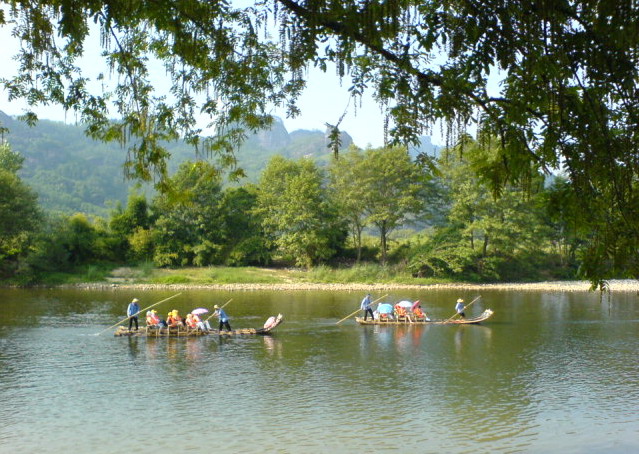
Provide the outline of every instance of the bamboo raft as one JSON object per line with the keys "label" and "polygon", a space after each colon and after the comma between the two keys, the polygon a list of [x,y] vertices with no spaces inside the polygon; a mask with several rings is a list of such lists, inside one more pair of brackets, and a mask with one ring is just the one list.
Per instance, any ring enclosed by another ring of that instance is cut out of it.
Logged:
{"label": "bamboo raft", "polygon": [[495,313],[490,309],[486,309],[481,315],[471,318],[439,320],[429,320],[422,318],[421,319],[408,316],[399,318],[369,319],[364,321],[363,317],[355,317],[356,322],[362,325],[444,325],[452,325],[473,324],[477,324],[489,319]]}
{"label": "bamboo raft", "polygon": [[263,328],[242,328],[229,331],[223,330],[215,330],[203,331],[197,328],[179,327],[181,326],[168,328],[166,327],[157,328],[153,327],[143,327],[136,331],[134,330],[130,331],[126,326],[119,326],[113,334],[117,337],[125,336],[134,337],[193,337],[213,335],[224,336],[264,335],[271,333],[283,320],[283,315],[279,314],[268,319]]}

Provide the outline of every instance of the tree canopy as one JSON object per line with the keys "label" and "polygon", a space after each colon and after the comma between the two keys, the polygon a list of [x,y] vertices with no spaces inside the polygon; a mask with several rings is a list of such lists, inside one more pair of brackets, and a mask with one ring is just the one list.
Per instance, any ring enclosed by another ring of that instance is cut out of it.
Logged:
{"label": "tree canopy", "polygon": [[276,155],[271,160],[261,175],[258,195],[257,212],[262,218],[262,227],[276,245],[283,255],[293,259],[298,266],[310,267],[332,257],[344,242],[345,236],[335,208],[327,196],[322,172],[313,161],[306,159],[292,161]]}
{"label": "tree canopy", "polygon": [[[498,137],[499,154],[483,168],[497,194],[508,181],[525,185],[538,171],[563,170],[585,211],[593,214],[587,221],[594,233],[586,272],[596,282],[631,262],[638,249],[639,215],[637,190],[639,127],[639,6],[633,1],[568,0],[559,2],[536,0],[381,1],[263,0],[238,6],[229,1],[124,1],[4,0],[0,2],[0,26],[9,26],[22,43],[20,74],[2,82],[12,98],[23,97],[33,104],[54,102],[76,112],[92,136],[129,144],[128,168],[132,174],[150,180],[155,173],[165,177],[167,152],[161,142],[183,135],[188,141],[209,151],[221,151],[227,162],[233,162],[233,148],[244,136],[244,127],[251,131],[269,125],[272,105],[285,106],[292,117],[298,113],[296,101],[305,87],[305,71],[312,66],[325,70],[333,63],[356,99],[369,89],[386,112],[388,140],[407,144],[442,119],[453,139],[470,124],[476,124],[481,137]],[[114,85],[91,84],[78,66],[93,28],[97,28],[108,70],[116,77]],[[171,82],[169,90],[154,91],[151,69],[156,62],[163,63]],[[209,116],[218,134],[205,140],[195,125],[200,115]],[[498,93],[489,88],[495,78],[502,84]],[[116,111],[119,121],[109,120]]]}
{"label": "tree canopy", "polygon": [[22,156],[12,151],[8,144],[0,143],[0,278],[9,272],[13,272],[19,259],[27,250],[33,235],[38,229],[42,220],[42,215],[37,202],[37,194],[21,180],[17,173],[20,169],[24,160]]}

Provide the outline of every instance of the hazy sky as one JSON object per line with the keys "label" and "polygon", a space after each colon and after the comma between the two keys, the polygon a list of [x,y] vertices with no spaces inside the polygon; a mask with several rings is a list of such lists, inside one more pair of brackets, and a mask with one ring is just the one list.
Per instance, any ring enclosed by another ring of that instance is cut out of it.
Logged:
{"label": "hazy sky", "polygon": [[[275,110],[271,113],[282,118],[286,127],[289,132],[298,129],[325,129],[325,123],[335,124],[348,107],[348,112],[340,126],[341,130],[348,132],[358,146],[364,147],[370,145],[376,147],[383,145],[383,119],[379,107],[371,97],[362,98],[362,104],[355,109],[353,102],[349,103],[348,88],[349,80],[345,79],[342,87],[337,76],[329,70],[326,74],[314,69],[309,75],[306,91],[298,101],[303,114],[295,119],[286,119],[284,110]],[[16,54],[18,47],[17,41],[11,37],[9,27],[5,26],[0,28],[0,77],[10,77],[18,72],[16,62],[11,59]],[[72,114],[65,115],[62,109],[56,106],[46,106],[33,110],[38,114],[39,118],[73,123],[75,119]],[[22,101],[8,101],[6,91],[0,89],[0,110],[10,115],[19,115],[25,111],[26,103]],[[95,62],[95,58],[87,57],[87,77],[94,79],[100,70],[106,71],[101,62]],[[99,49],[92,52],[87,50],[87,54],[99,55]],[[442,143],[438,137],[433,137],[433,143]]]}

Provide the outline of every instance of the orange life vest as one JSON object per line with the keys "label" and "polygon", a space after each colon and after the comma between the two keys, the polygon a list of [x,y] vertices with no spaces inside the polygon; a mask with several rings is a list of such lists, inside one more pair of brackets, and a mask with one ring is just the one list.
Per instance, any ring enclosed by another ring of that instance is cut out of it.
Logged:
{"label": "orange life vest", "polygon": [[160,322],[160,320],[157,314],[156,313],[152,313],[147,316],[147,324],[151,326],[154,326],[159,324]]}

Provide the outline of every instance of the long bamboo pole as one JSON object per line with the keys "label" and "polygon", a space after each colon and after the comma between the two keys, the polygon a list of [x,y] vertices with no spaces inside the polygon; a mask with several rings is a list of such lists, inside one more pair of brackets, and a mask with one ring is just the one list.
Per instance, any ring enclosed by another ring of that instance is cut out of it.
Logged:
{"label": "long bamboo pole", "polygon": [[[218,309],[220,309],[224,308],[227,305],[234,299],[232,298],[231,298],[223,305]],[[215,315],[215,310],[212,314],[203,321],[205,322],[207,321]]]}
{"label": "long bamboo pole", "polygon": [[[347,319],[351,317],[361,310],[361,308],[360,308],[355,311],[337,322],[335,323],[338,324]],[[371,305],[377,302],[388,295],[389,294],[386,294],[372,302],[371,301]]]}
{"label": "long bamboo pole", "polygon": [[[481,298],[481,296],[477,296],[472,302],[467,305],[464,306],[464,310],[465,310],[475,302]],[[458,315],[460,315],[456,312],[453,316],[445,320],[445,322],[447,322],[451,320],[457,316]]]}
{"label": "long bamboo pole", "polygon": [[102,333],[123,323],[133,317],[159,304],[181,295],[181,293],[179,293],[172,296],[157,302],[145,308],[138,311],[137,313],[127,317],[119,322],[113,325],[106,328],[98,333],[96,333],[96,336],[101,334]]}

